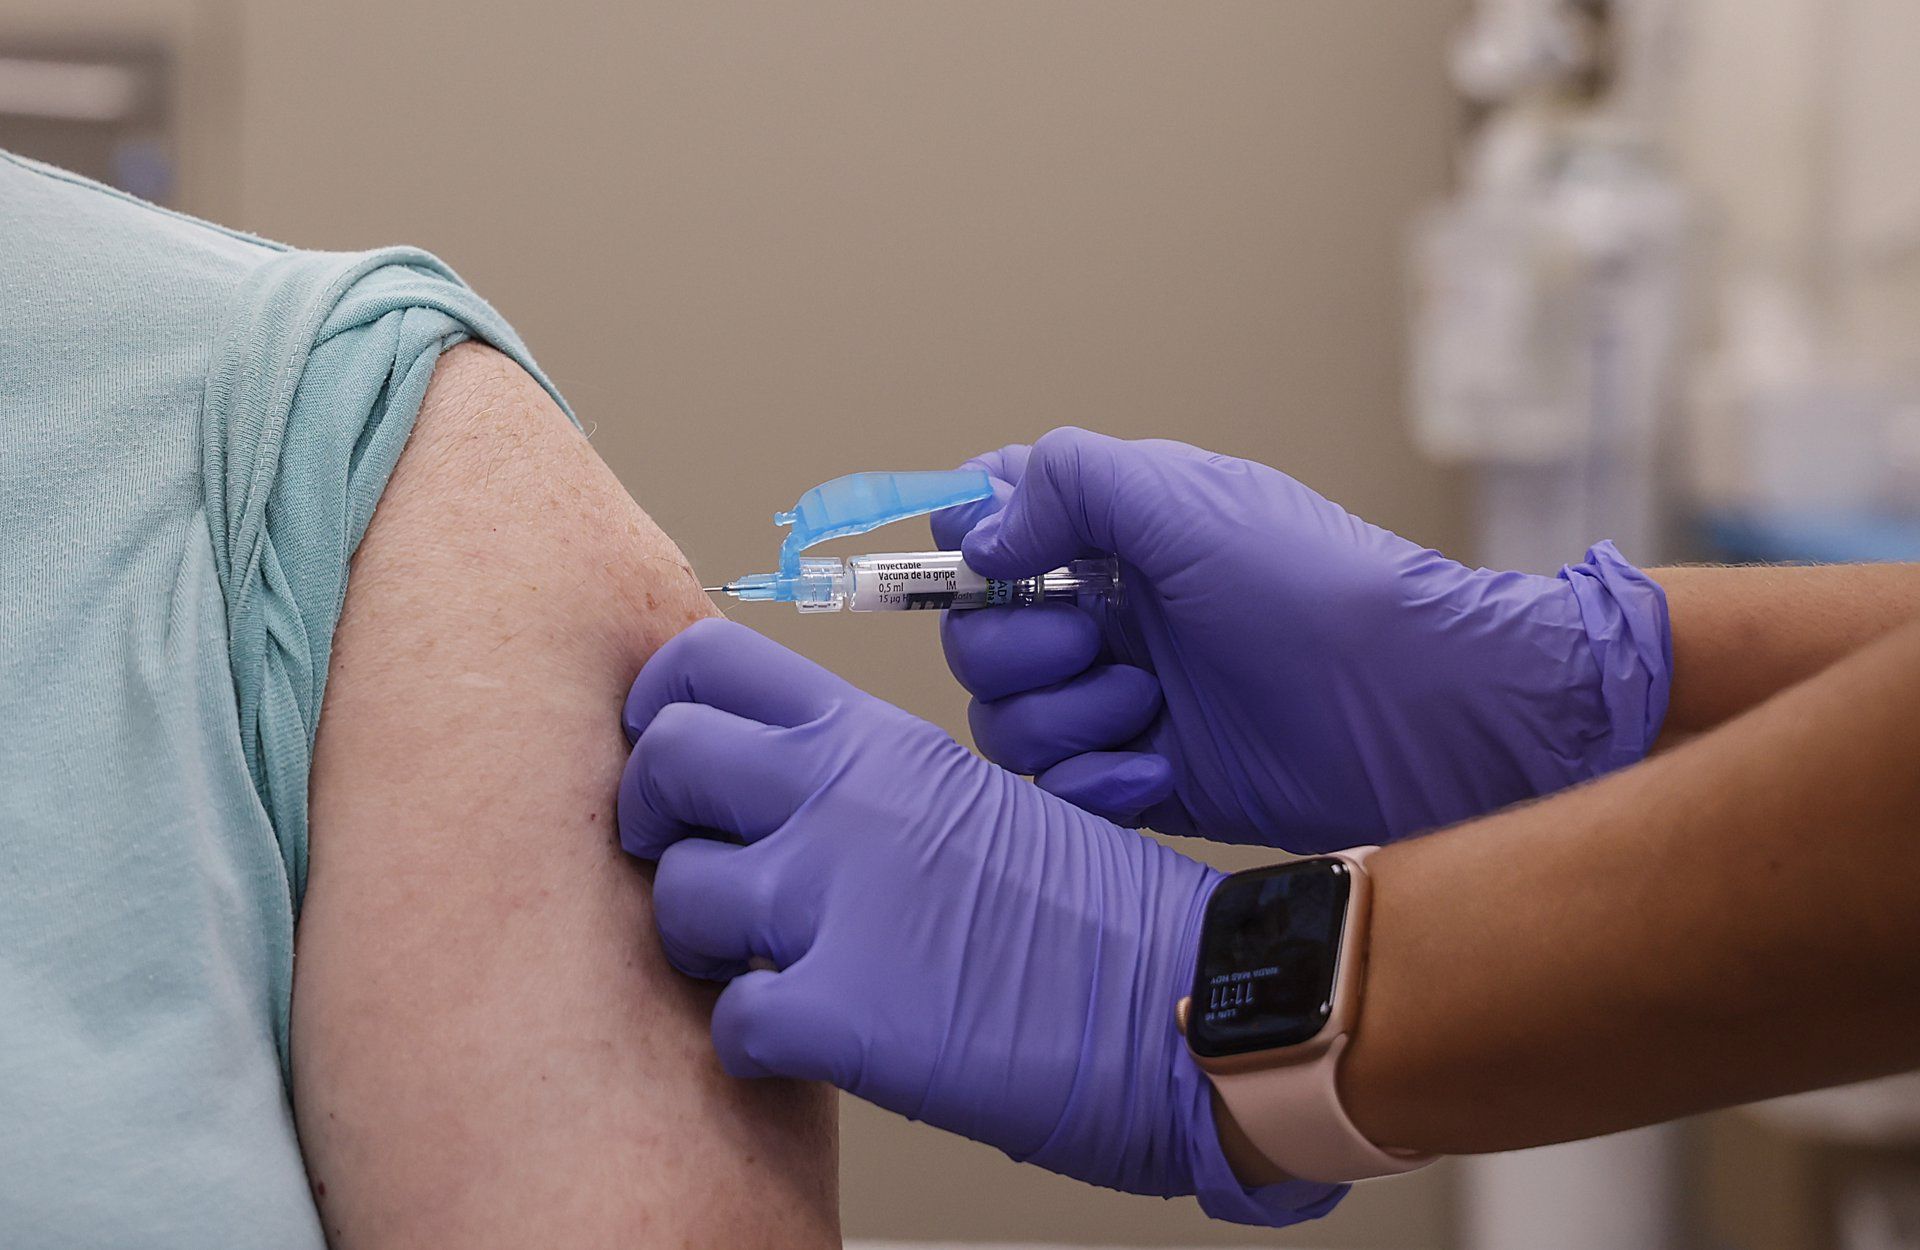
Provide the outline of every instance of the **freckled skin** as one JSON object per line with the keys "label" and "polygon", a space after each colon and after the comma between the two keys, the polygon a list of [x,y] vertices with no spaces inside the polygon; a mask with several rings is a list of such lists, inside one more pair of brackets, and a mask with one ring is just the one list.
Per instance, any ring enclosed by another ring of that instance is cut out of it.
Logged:
{"label": "freckled skin", "polygon": [[713,611],[681,557],[528,376],[492,351],[468,344],[443,357],[409,445],[354,563],[315,753],[310,880],[298,937],[293,1017],[295,1110],[316,1198],[335,1246],[716,1246],[802,1250],[838,1246],[832,1103],[823,1089],[788,1082],[731,1080],[719,1068],[706,1033],[714,990],[673,974],[662,957],[649,912],[650,874],[619,852],[610,812],[626,749],[618,712],[631,677],[669,636]]}

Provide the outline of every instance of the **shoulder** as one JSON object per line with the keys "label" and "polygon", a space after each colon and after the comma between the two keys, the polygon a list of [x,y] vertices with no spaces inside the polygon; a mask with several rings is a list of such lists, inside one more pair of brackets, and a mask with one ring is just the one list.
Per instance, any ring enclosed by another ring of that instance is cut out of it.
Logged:
{"label": "shoulder", "polygon": [[485,344],[468,341],[440,356],[407,445],[352,569],[356,586],[383,577],[405,584],[396,599],[449,595],[484,600],[491,618],[507,623],[519,612],[536,621],[569,616],[571,637],[559,651],[631,668],[674,631],[711,610],[682,555],[641,510],[542,382],[509,356]]}

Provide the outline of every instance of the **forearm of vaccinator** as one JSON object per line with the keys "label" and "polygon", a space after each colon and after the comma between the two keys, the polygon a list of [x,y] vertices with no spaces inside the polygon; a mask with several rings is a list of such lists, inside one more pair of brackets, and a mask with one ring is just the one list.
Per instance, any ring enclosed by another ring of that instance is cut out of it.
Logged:
{"label": "forearm of vaccinator", "polygon": [[1674,670],[1663,748],[1720,724],[1920,616],[1920,563],[1806,567],[1762,566],[1686,566],[1649,570],[1666,593],[1673,630]]}
{"label": "forearm of vaccinator", "polygon": [[1446,1154],[1497,1151],[1594,1136],[1705,1110],[1920,1067],[1920,622],[1900,628],[1696,740],[1587,787],[1382,851],[1369,862],[1376,886],[1363,1014],[1341,1072],[1341,1090],[1357,1126],[1379,1143]]}

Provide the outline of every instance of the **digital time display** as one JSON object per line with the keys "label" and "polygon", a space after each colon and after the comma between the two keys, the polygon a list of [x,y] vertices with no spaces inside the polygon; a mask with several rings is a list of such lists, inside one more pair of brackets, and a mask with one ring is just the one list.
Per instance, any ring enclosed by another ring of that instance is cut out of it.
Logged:
{"label": "digital time display", "polygon": [[1188,1017],[1188,1040],[1197,1054],[1218,1057],[1297,1044],[1310,1039],[1324,1027],[1329,1016],[1352,880],[1350,867],[1336,859],[1312,859],[1234,875],[1219,885],[1208,905]]}

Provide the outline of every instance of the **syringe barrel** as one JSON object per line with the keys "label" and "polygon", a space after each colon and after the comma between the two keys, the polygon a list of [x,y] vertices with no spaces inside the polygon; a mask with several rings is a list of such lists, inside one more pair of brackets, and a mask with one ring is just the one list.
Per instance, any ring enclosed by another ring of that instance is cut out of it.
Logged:
{"label": "syringe barrel", "polygon": [[957,610],[992,607],[1023,606],[1051,600],[1090,602],[1097,599],[1114,600],[1119,590],[1117,561],[1110,559],[1082,560],[1034,577],[1014,580],[990,579],[968,567],[958,552],[901,552],[850,557],[846,561],[845,606],[852,611]]}

